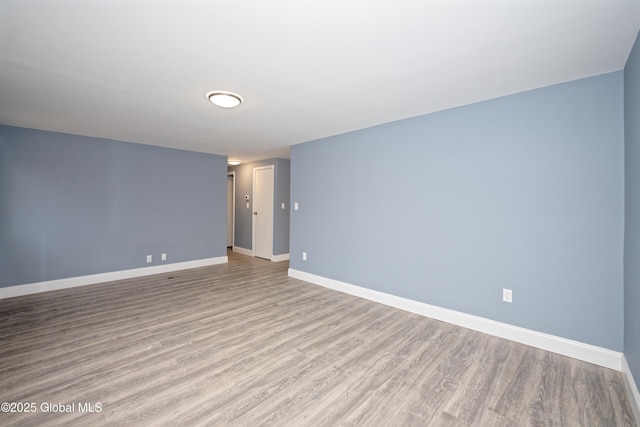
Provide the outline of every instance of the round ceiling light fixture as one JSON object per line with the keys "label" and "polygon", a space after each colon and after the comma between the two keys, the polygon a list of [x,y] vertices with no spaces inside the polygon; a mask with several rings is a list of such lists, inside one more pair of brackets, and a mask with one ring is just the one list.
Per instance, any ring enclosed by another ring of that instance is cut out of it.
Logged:
{"label": "round ceiling light fixture", "polygon": [[231,109],[236,107],[240,105],[243,101],[242,97],[234,93],[225,91],[214,91],[207,94],[208,99],[215,105],[221,108],[227,109]]}
{"label": "round ceiling light fixture", "polygon": [[241,162],[238,160],[229,160],[228,163],[228,165],[235,166],[240,164]]}

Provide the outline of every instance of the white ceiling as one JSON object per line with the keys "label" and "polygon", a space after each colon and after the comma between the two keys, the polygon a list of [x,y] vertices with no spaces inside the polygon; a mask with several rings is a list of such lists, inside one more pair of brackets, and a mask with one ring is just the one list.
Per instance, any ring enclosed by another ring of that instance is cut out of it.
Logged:
{"label": "white ceiling", "polygon": [[[283,0],[163,0],[0,0],[0,123],[227,155],[246,161],[277,156],[288,157],[289,145],[540,87],[622,69],[640,27],[640,0],[364,0],[287,1]],[[242,94],[246,102],[234,110],[222,110],[207,102],[206,93],[217,88]]]}

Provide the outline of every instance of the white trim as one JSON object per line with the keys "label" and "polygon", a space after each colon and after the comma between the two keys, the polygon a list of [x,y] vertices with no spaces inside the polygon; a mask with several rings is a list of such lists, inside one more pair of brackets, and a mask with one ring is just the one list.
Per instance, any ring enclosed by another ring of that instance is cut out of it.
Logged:
{"label": "white trim", "polygon": [[221,264],[229,262],[227,256],[160,265],[133,269],[102,273],[33,283],[0,288],[0,299],[56,290],[88,285],[155,274],[158,274],[180,270]]}
{"label": "white trim", "polygon": [[247,249],[237,246],[235,246],[232,248],[233,252],[236,252],[240,254],[251,256],[253,256],[253,252],[251,249]]}
{"label": "white trim", "polygon": [[635,419],[640,422],[640,393],[637,386],[632,373],[628,364],[625,356],[623,354],[622,361],[622,370],[628,395],[630,396],[631,405],[634,412]]}
{"label": "white trim", "polygon": [[584,343],[523,328],[460,312],[404,298],[346,283],[290,268],[287,273],[290,277],[363,298],[427,317],[443,321],[467,328],[563,355],[619,371],[622,367],[622,353]]}
{"label": "white trim", "polygon": [[277,262],[288,261],[290,258],[290,254],[288,253],[284,254],[276,255],[272,255],[271,260],[273,262]]}
{"label": "white trim", "polygon": [[236,171],[228,171],[227,177],[231,176],[232,178],[232,234],[232,243],[231,247],[233,248],[235,241],[235,224],[236,210],[235,206],[236,202]]}
{"label": "white trim", "polygon": [[272,191],[271,210],[272,221],[271,222],[271,250],[269,251],[271,255],[269,259],[273,256],[273,250],[275,211],[275,164],[271,164],[269,165],[257,166],[253,168],[252,195],[253,200],[252,205],[252,248],[254,248],[254,252],[253,256],[255,256],[256,240],[256,183],[257,179],[256,172],[263,170],[271,170],[272,174],[272,178],[271,187]]}

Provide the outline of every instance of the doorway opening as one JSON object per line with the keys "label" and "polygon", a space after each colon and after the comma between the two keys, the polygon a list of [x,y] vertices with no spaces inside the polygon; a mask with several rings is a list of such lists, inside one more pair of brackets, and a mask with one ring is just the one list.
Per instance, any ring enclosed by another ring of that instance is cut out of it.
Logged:
{"label": "doorway opening", "polygon": [[235,171],[229,171],[227,179],[227,248],[233,249],[235,236]]}

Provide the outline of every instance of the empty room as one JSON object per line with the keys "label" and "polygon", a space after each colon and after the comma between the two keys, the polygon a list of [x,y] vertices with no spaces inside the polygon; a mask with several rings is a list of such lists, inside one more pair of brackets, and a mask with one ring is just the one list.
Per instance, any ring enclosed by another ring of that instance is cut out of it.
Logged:
{"label": "empty room", "polygon": [[0,0],[0,426],[134,425],[257,426],[639,426],[640,419],[640,0],[530,1],[341,1],[143,1],[131,2]]}

